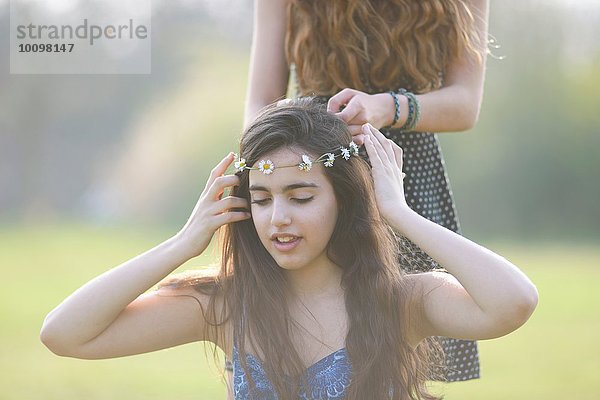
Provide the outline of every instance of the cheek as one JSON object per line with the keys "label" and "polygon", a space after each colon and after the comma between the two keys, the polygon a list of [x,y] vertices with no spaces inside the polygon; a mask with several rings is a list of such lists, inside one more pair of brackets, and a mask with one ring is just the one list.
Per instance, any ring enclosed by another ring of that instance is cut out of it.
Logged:
{"label": "cheek", "polygon": [[260,212],[260,208],[256,207],[251,207],[252,219],[252,221],[257,232],[260,238],[264,232],[265,228],[265,222],[266,220],[264,215],[265,214]]}
{"label": "cheek", "polygon": [[332,234],[336,224],[338,216],[338,211],[337,204],[334,200],[333,202],[329,201],[329,202],[323,204],[319,207],[312,213],[314,220],[314,224],[321,227],[319,230],[320,233],[325,236]]}
{"label": "cheek", "polygon": [[252,223],[254,224],[254,228],[256,228],[256,230],[260,235],[260,227],[262,224],[262,219],[260,214],[260,210],[258,207],[252,206],[250,207],[250,211],[252,214]]}

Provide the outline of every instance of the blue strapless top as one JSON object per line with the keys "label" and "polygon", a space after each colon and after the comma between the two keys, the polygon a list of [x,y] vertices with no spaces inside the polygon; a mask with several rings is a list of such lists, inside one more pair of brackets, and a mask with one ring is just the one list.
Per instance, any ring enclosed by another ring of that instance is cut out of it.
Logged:
{"label": "blue strapless top", "polygon": [[[350,360],[344,347],[332,353],[313,364],[305,372],[309,390],[299,393],[298,399],[324,400],[329,399],[340,399],[344,398],[346,390],[350,383],[351,369]],[[235,400],[277,400],[277,395],[275,390],[268,378],[260,360],[252,354],[247,354],[247,364],[256,386],[255,390],[250,394],[250,387],[240,363],[238,351],[234,341],[232,357],[233,373],[233,391]]]}

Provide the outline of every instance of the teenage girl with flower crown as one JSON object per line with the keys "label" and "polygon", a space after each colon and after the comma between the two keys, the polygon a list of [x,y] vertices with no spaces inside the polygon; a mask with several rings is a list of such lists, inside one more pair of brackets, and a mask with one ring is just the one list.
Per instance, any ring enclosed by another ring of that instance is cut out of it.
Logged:
{"label": "teenage girl with flower crown", "polygon": [[[327,102],[329,111],[338,115],[348,124],[355,142],[363,144],[362,125],[368,122],[404,150],[405,193],[408,206],[426,218],[458,233],[460,227],[438,139],[432,132],[452,132],[470,129],[476,123],[482,99],[487,38],[488,0],[394,0],[390,1],[358,0],[255,0],[255,7],[253,40],[245,116],[247,126],[261,108],[286,96],[290,74],[298,96],[317,95]],[[478,378],[480,374],[477,342],[442,338],[447,364],[445,381],[460,381]],[[403,268],[409,271],[424,271],[439,268],[435,261],[406,238],[399,237],[399,257]],[[366,152],[360,154],[367,160]]]}
{"label": "teenage girl with flower crown", "polygon": [[[432,366],[440,362],[431,337],[441,335],[465,339],[491,339],[510,333],[527,321],[537,304],[537,289],[517,267],[499,255],[419,215],[409,207],[404,197],[403,150],[368,123],[361,127],[371,167],[361,158],[346,123],[317,102],[302,98],[285,105],[268,107],[247,127],[241,139],[239,157],[229,154],[214,168],[190,217],[179,233],[146,252],[98,276],[71,294],[45,318],[41,333],[42,342],[57,355],[86,359],[103,359],[144,353],[197,341],[207,341],[219,347],[233,361],[233,395],[235,399],[436,399],[427,390],[426,381],[432,378]],[[396,234],[404,236],[424,250],[449,273],[437,271],[407,274],[398,266]],[[221,267],[217,271],[179,276],[168,276],[183,263],[203,253],[217,229],[224,227]],[[158,290],[147,291],[158,283]]]}

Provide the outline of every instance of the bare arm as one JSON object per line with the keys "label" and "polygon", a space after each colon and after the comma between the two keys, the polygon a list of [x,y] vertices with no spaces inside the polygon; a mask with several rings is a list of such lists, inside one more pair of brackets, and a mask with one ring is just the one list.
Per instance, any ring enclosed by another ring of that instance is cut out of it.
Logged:
{"label": "bare arm", "polygon": [[244,126],[248,125],[255,117],[260,109],[285,96],[289,77],[289,70],[285,55],[285,35],[287,24],[287,17],[286,10],[288,0],[256,0],[254,10],[254,23],[249,76],[249,84],[247,92],[244,120]]}
{"label": "bare arm", "polygon": [[221,225],[249,218],[249,213],[231,210],[235,208],[249,208],[246,199],[230,196],[220,199],[225,188],[239,183],[239,177],[232,175],[222,176],[233,160],[233,153],[229,154],[212,171],[206,186],[187,223],[178,234],[144,253],[98,276],[77,290],[49,313],[43,324],[40,335],[42,341],[50,350],[60,355],[81,358],[110,358],[147,352],[198,340],[212,340],[202,336],[205,322],[199,306],[204,306],[208,299],[190,289],[164,289],[148,294],[143,294],[186,261],[202,253],[207,247],[214,233]]}
{"label": "bare arm", "polygon": [[[443,87],[428,93],[417,95],[421,108],[421,117],[414,131],[425,132],[451,132],[468,130],[477,123],[483,95],[488,28],[489,0],[470,0],[469,5],[475,19],[476,29],[481,42],[473,44],[482,55],[481,63],[473,54],[465,51],[462,57],[452,60],[447,70]],[[328,111],[336,113],[349,124],[350,130],[356,138],[357,143],[362,144],[361,127],[364,123],[369,123],[378,129],[392,125],[395,109],[393,98],[387,93],[382,93],[370,95],[347,87],[331,98],[328,104]],[[406,97],[399,95],[400,107],[400,117],[393,127],[398,128],[405,124],[408,114],[408,102]],[[341,112],[339,107],[347,105]]]}
{"label": "bare arm", "polygon": [[147,352],[202,339],[200,335],[202,323],[198,317],[199,311],[197,302],[188,297],[160,297],[158,292],[142,294],[164,278],[188,258],[175,241],[171,239],[119,266],[104,273],[77,290],[49,313],[44,322],[41,333],[41,340],[47,347],[58,355],[92,359],[116,357]]}
{"label": "bare arm", "polygon": [[421,319],[420,338],[437,335],[467,339],[487,339],[501,336],[513,331],[526,322],[537,305],[538,295],[536,288],[523,272],[503,257],[419,215],[408,207],[405,200],[402,182],[402,150],[392,141],[385,138],[381,132],[367,126],[365,130],[365,145],[371,162],[377,202],[381,214],[394,229],[412,241],[453,275],[434,272],[419,274],[409,277],[417,283],[416,300],[422,301],[424,314]]}
{"label": "bare arm", "polygon": [[526,275],[509,261],[494,252],[467,239],[413,212],[407,212],[397,217],[403,221],[391,221],[392,226],[416,244],[450,273],[431,272],[410,276],[417,283],[415,295],[421,297],[423,312],[419,335],[422,338],[429,336],[444,336],[465,339],[490,339],[505,335],[517,329],[527,321],[533,312],[538,302],[538,294],[536,288]]}
{"label": "bare arm", "polygon": [[[416,131],[427,132],[461,131],[473,128],[478,118],[483,94],[488,30],[489,8],[489,0],[468,0],[469,6],[475,19],[475,24],[480,43],[473,43],[483,56],[481,64],[471,53],[464,52],[464,56],[452,61],[446,72],[444,87],[439,90],[417,96],[422,108],[421,118],[416,127]],[[405,113],[401,114],[407,116],[408,110],[405,97],[402,99]]]}

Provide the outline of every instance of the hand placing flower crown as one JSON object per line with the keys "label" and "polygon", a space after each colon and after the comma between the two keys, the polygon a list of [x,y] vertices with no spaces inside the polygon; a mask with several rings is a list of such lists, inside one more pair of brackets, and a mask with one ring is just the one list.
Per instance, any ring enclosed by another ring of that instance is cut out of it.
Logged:
{"label": "hand placing flower crown", "polygon": [[[230,195],[223,197],[227,188],[239,185],[240,178],[233,174],[226,174],[226,170],[234,160],[234,153],[230,153],[221,160],[212,170],[205,186],[186,224],[176,236],[192,258],[200,255],[208,246],[215,232],[222,225],[244,220],[251,218],[248,200]],[[240,169],[240,164],[236,161],[236,168]]]}
{"label": "hand placing flower crown", "polygon": [[403,159],[403,152],[401,148],[391,140],[387,139],[381,132],[369,124],[364,124],[362,128],[365,136],[364,144],[372,167],[372,174],[374,182],[375,196],[379,210],[383,218],[390,221],[404,210],[410,210],[406,202],[404,194],[403,181],[405,175],[402,171]]}

